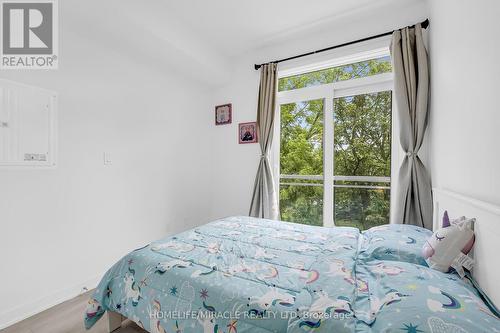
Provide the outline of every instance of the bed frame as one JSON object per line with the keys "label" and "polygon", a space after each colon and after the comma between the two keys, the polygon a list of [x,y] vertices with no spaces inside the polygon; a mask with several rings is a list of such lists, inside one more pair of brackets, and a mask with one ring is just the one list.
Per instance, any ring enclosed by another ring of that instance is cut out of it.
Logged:
{"label": "bed frame", "polygon": [[[449,213],[451,219],[461,216],[473,217],[477,219],[474,225],[476,240],[472,254],[475,261],[475,265],[473,271],[473,275],[481,287],[496,305],[500,305],[500,289],[498,286],[500,279],[500,266],[497,262],[500,255],[500,207],[489,203],[468,197],[451,191],[433,188],[434,204],[434,214],[433,229],[436,230],[440,227],[443,214],[446,209]],[[112,332],[120,328],[122,323],[127,318],[120,314],[113,312],[107,311],[108,321],[108,332]]]}
{"label": "bed frame", "polygon": [[472,274],[474,278],[496,306],[500,305],[500,290],[499,286],[500,276],[500,266],[497,259],[500,255],[500,206],[495,205],[459,194],[451,191],[433,188],[434,204],[434,219],[433,226],[434,230],[439,229],[444,211],[447,210],[451,218],[463,216],[477,218],[474,227],[476,239],[472,253],[475,262]]}
{"label": "bed frame", "polygon": [[120,314],[115,312],[112,312],[108,310],[107,312],[108,328],[108,332],[112,332],[119,329],[120,328],[122,323],[126,318]]}

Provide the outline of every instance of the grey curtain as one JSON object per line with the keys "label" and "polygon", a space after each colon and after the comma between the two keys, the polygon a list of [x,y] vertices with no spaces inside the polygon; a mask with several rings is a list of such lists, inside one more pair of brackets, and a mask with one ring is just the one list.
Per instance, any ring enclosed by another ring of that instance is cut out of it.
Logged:
{"label": "grey curtain", "polygon": [[394,89],[400,123],[400,139],[401,145],[406,154],[399,171],[396,207],[396,223],[410,224],[432,229],[432,192],[430,176],[418,155],[425,135],[428,119],[429,73],[427,52],[424,45],[421,25],[417,24],[414,28],[406,28],[393,32],[391,47],[391,52],[393,63],[395,90]]}
{"label": "grey curtain", "polygon": [[260,160],[255,180],[249,215],[255,217],[274,219],[279,219],[279,212],[275,187],[273,176],[268,156],[273,137],[273,131],[275,115],[277,80],[276,74],[277,70],[277,65],[272,63],[261,66],[261,71],[257,115],[257,119],[261,152]]}

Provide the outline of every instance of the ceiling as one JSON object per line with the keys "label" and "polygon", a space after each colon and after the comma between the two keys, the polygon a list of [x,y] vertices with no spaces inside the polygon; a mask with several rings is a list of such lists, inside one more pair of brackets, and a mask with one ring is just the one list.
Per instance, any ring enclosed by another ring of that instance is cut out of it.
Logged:
{"label": "ceiling", "polygon": [[303,29],[329,21],[340,15],[364,8],[373,4],[387,1],[359,0],[255,0],[248,1],[236,0],[215,0],[210,1],[188,0],[165,2],[165,8],[173,13],[202,38],[210,43],[229,56],[235,56],[264,44],[269,40],[290,30]]}
{"label": "ceiling", "polygon": [[188,73],[196,73],[196,77],[202,81],[217,81],[224,80],[220,72],[232,59],[266,46],[278,44],[298,34],[330,25],[337,20],[353,17],[393,6],[402,6],[414,3],[425,2],[425,0],[237,0],[152,0],[145,1],[124,0],[69,0],[60,2],[62,20],[82,33],[91,34],[93,39],[102,39],[102,44],[109,45],[111,40],[113,47],[124,51],[137,59],[144,59]]}

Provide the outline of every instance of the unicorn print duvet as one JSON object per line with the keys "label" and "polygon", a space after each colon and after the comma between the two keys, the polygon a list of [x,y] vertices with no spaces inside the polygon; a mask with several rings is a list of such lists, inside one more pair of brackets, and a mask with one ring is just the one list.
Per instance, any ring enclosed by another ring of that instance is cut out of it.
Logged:
{"label": "unicorn print duvet", "polygon": [[[416,238],[389,227],[381,235],[365,237],[355,228],[326,228],[244,217],[228,217],[152,243],[130,253],[118,262],[106,273],[89,301],[84,320],[86,328],[90,328],[108,311],[119,313],[133,321],[149,332],[205,333],[284,332],[432,332],[500,332],[500,322],[492,311],[482,300],[480,294],[467,279],[463,280],[456,275],[437,272],[423,265],[404,261],[388,260],[382,256],[372,256],[369,241],[384,239],[384,246],[390,255],[391,240],[396,246],[409,237]],[[428,232],[422,230],[417,236]]]}

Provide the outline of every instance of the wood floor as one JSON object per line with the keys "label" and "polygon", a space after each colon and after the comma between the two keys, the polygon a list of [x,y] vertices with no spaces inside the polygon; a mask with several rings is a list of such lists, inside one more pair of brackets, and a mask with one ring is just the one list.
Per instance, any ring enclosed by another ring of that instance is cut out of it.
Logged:
{"label": "wood floor", "polygon": [[[89,292],[47,310],[7,328],[0,330],[0,333],[81,333],[85,332],[92,333],[107,333],[107,318],[105,317],[98,321],[91,330],[86,331],[83,325],[83,316],[89,296]],[[142,333],[146,332],[132,322],[128,320],[123,323],[121,329],[114,331],[117,333]]]}

